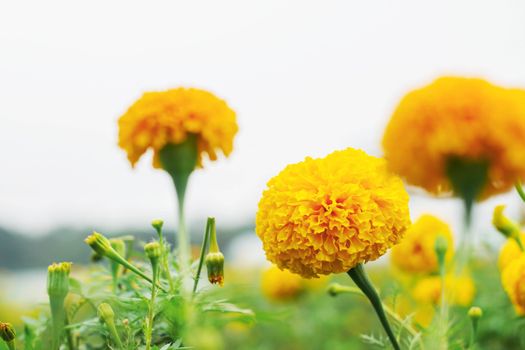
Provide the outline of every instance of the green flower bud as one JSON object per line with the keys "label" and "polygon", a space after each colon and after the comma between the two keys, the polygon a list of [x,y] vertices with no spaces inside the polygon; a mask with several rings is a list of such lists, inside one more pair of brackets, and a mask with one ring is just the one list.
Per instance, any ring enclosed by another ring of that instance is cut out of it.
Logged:
{"label": "green flower bud", "polygon": [[205,262],[207,267],[208,277],[209,282],[213,284],[218,284],[223,287],[224,281],[224,255],[220,252],[211,252],[206,255]]}
{"label": "green flower bud", "polygon": [[161,256],[162,254],[162,250],[161,246],[158,242],[154,241],[154,242],[147,243],[144,247],[144,250],[146,255],[150,260],[151,261],[156,263]]}
{"label": "green flower bud", "polygon": [[328,294],[334,297],[342,293],[345,293],[346,291],[346,287],[338,283],[333,283],[329,285],[327,290]]}
{"label": "green flower bud", "polygon": [[86,238],[85,241],[92,249],[100,255],[109,257],[110,256],[117,252],[112,248],[110,240],[106,238],[106,237],[99,233],[94,231],[91,235]]}
{"label": "green flower bud", "polygon": [[69,291],[69,276],[72,264],[69,262],[63,262],[59,263],[54,263],[48,267],[47,289],[49,297],[65,298]]}
{"label": "green flower bud", "polygon": [[518,225],[504,215],[505,205],[497,205],[494,209],[492,222],[495,228],[506,237],[509,238],[515,237],[519,237],[520,229]]}
{"label": "green flower bud", "polygon": [[97,309],[99,318],[105,322],[107,323],[113,321],[115,317],[115,314],[111,306],[107,303],[101,303],[98,307]]}
{"label": "green flower bud", "polygon": [[470,308],[468,312],[468,316],[472,319],[479,319],[482,317],[483,313],[481,308],[476,306],[474,306]]}
{"label": "green flower bud", "polygon": [[4,323],[0,322],[0,338],[2,339],[7,343],[13,342],[16,337],[16,333],[14,328],[13,327],[10,323]]}
{"label": "green flower bud", "polygon": [[160,219],[156,219],[152,221],[151,224],[158,234],[161,235],[164,222]]}

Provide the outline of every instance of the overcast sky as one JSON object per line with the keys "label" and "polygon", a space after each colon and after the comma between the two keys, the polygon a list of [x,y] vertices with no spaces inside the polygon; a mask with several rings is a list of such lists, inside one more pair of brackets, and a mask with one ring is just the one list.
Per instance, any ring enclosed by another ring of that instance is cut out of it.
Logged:
{"label": "overcast sky", "polygon": [[[117,147],[117,119],[144,91],[165,89],[183,85],[209,89],[229,103],[237,111],[240,128],[232,157],[207,165],[192,176],[188,199],[189,220],[200,222],[207,215],[217,216],[218,223],[238,224],[253,219],[264,184],[288,163],[300,161],[306,156],[319,156],[350,146],[381,156],[380,140],[385,124],[398,100],[407,90],[427,83],[441,74],[481,76],[504,85],[525,86],[525,1],[325,1],[178,1],[160,2],[108,1],[72,2],[38,1],[32,2],[0,1],[0,226],[37,234],[59,225],[125,227],[144,224],[159,216],[174,224],[174,195],[168,175],[151,168],[149,155],[132,171],[123,151]],[[413,216],[426,211],[437,212],[448,218],[458,217],[456,202],[417,199],[412,202]],[[517,198],[511,195],[493,200],[482,209],[482,220],[489,223],[491,206],[498,201],[513,203],[517,211]]]}

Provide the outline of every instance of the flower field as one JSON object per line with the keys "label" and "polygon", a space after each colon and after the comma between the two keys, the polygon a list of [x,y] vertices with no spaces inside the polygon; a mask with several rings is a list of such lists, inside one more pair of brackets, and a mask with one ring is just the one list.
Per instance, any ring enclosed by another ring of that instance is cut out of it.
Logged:
{"label": "flower field", "polygon": [[[13,234],[0,226],[0,350],[315,350],[364,349],[425,350],[525,350],[525,77],[509,69],[506,79],[466,65],[454,70],[433,68],[431,76],[411,67],[419,82],[384,84],[377,70],[389,61],[365,50],[353,51],[351,57],[367,56],[360,65],[375,64],[373,57],[380,57],[382,63],[362,76],[354,71],[353,94],[343,93],[325,82],[335,81],[346,65],[327,49],[343,46],[346,35],[316,35],[331,26],[348,26],[346,17],[335,13],[318,23],[315,15],[325,7],[312,7],[311,20],[302,23],[299,8],[287,8],[286,23],[292,16],[314,34],[299,47],[316,51],[294,52],[311,63],[290,81],[285,76],[300,59],[281,67],[282,54],[291,44],[284,29],[272,38],[280,51],[264,57],[247,38],[235,42],[247,56],[234,63],[223,61],[232,47],[218,45],[234,34],[255,26],[266,39],[263,22],[237,20],[224,32],[215,22],[224,9],[196,16],[190,27],[185,14],[158,13],[128,26],[145,47],[151,42],[182,48],[170,57],[133,43],[134,51],[122,51],[117,47],[133,36],[124,31],[109,41],[103,55],[80,50],[95,73],[98,65],[117,75],[92,85],[102,89],[111,81],[119,81],[128,90],[114,89],[98,101],[106,114],[95,131],[89,129],[89,118],[74,118],[95,103],[85,96],[74,110],[56,103],[26,103],[25,93],[12,80],[13,98],[0,101],[0,107],[16,105],[22,115],[34,107],[51,121],[54,110],[73,116],[67,123],[62,115],[54,126],[69,142],[55,142],[44,121],[24,122],[15,112],[6,125],[23,130],[23,138],[16,134],[0,145],[8,153],[29,150],[28,162],[6,161],[6,181],[0,177],[0,212],[8,213],[0,224],[17,222],[29,235]],[[146,37],[162,15],[170,23],[180,21],[183,37],[159,30]],[[321,84],[303,84],[301,79],[329,70],[332,63],[340,69]],[[40,178],[58,182],[49,194],[46,182],[21,194],[19,183]],[[207,83],[226,68],[237,71],[227,85]],[[47,221],[60,229],[54,236],[39,235],[34,228]],[[405,49],[367,39],[371,46],[386,46],[393,59]],[[348,119],[344,106],[355,105],[366,113]],[[186,58],[185,53],[207,45],[213,52]],[[64,106],[79,92],[61,87]],[[130,68],[137,57],[150,63],[143,70]],[[78,88],[82,79],[58,70]],[[433,41],[423,35],[416,41],[428,49]],[[391,104],[387,113],[372,110],[380,103]],[[45,156],[47,144],[55,145],[54,158]],[[5,39],[0,29],[0,41],[16,45],[24,40]],[[108,69],[111,52],[123,55]],[[12,67],[35,58],[24,54]],[[169,57],[180,59],[174,75]],[[324,65],[312,66],[312,57],[324,59]],[[54,48],[38,43],[34,46],[51,53]],[[261,111],[258,118],[249,119],[247,111]],[[376,34],[356,31],[357,39]],[[241,61],[250,65],[243,73],[237,64]],[[412,54],[427,54],[412,44]],[[74,145],[86,146],[87,152],[74,151]],[[112,10],[125,18],[125,7]],[[206,27],[204,38],[192,37]],[[271,10],[272,21],[283,13]],[[116,201],[112,191],[126,194]],[[257,79],[249,74],[261,67]],[[367,120],[368,108],[376,118]],[[284,81],[290,83],[282,94]]]}

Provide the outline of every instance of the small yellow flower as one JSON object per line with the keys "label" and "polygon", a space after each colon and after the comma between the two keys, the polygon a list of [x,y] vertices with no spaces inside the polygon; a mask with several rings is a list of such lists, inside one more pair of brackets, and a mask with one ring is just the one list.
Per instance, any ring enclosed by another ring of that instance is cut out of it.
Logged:
{"label": "small yellow flower", "polygon": [[[508,238],[503,246],[500,251],[498,259],[498,266],[500,271],[503,272],[508,265],[513,261],[520,257],[523,253],[521,249],[518,245],[515,239],[511,238]],[[521,232],[520,237],[522,243],[525,244],[525,234]]]}
{"label": "small yellow flower", "polygon": [[305,290],[305,286],[303,283],[303,279],[298,275],[285,270],[281,270],[277,266],[273,266],[263,272],[262,276],[261,287],[264,295],[269,299],[279,301],[291,300],[300,295]]}
{"label": "small yellow flower", "polygon": [[148,149],[152,149],[154,153],[154,166],[160,169],[159,151],[168,144],[179,144],[185,141],[189,134],[196,134],[199,158],[197,163],[201,164],[202,154],[206,154],[211,160],[216,160],[218,150],[228,157],[233,148],[233,139],[238,130],[235,113],[226,103],[209,92],[199,89],[183,87],[160,92],[147,92],[129,108],[127,112],[119,118],[119,146],[127,152],[128,158],[133,166]]}
{"label": "small yellow flower", "polygon": [[[472,303],[476,290],[473,280],[467,276],[460,276],[448,275],[445,277],[446,297],[447,302],[452,305],[468,306]],[[423,304],[428,303],[438,305],[441,299],[442,285],[440,276],[431,276],[420,279],[414,287],[412,294],[416,301]]]}
{"label": "small yellow flower", "polygon": [[513,304],[517,314],[521,316],[525,315],[525,255],[521,254],[518,258],[509,263],[509,265],[502,271],[502,284],[512,303]]}
{"label": "small yellow flower", "polygon": [[263,193],[256,218],[256,232],[262,241],[267,258],[281,268],[289,270],[307,278],[334,273],[346,272],[360,263],[375,260],[400,241],[410,223],[408,204],[408,195],[400,178],[388,172],[386,168],[386,162],[382,159],[370,156],[362,151],[349,148],[342,151],[336,151],[324,158],[317,159],[307,158],[302,162],[288,166],[268,182],[268,189]]}
{"label": "small yellow flower", "polygon": [[488,180],[480,196],[485,197],[510,190],[517,179],[525,179],[525,91],[506,89],[491,84],[481,79],[472,79],[453,77],[443,77],[424,87],[411,92],[404,97],[395,111],[386,129],[383,140],[383,147],[391,169],[403,176],[410,183],[423,188],[432,193],[438,194],[450,192],[451,184],[446,174],[447,162],[454,158],[472,161],[488,161]]}
{"label": "small yellow flower", "polygon": [[447,251],[445,257],[445,261],[450,261],[453,255],[453,237],[449,226],[437,217],[430,215],[422,215],[413,225],[408,228],[405,237],[401,243],[393,247],[391,254],[392,263],[401,270],[410,273],[430,273],[438,271],[438,261],[436,256],[435,247],[436,238],[440,236],[444,237],[448,243]]}

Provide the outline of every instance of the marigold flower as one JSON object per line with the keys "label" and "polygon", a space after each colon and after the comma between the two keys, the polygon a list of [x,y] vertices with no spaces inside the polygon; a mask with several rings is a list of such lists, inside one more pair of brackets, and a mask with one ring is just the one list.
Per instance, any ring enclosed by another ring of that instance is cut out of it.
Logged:
{"label": "marigold flower", "polygon": [[436,217],[428,214],[422,216],[411,226],[406,231],[405,237],[401,243],[392,248],[391,257],[392,263],[401,270],[410,273],[429,273],[438,271],[438,262],[435,250],[435,244],[437,237],[441,236],[445,238],[448,244],[445,256],[445,261],[450,261],[453,255],[453,238],[449,225]]}
{"label": "marigold flower", "polygon": [[201,164],[202,154],[206,154],[211,160],[216,160],[218,150],[228,157],[233,148],[233,139],[238,130],[235,113],[225,102],[209,92],[199,89],[182,87],[160,92],[147,92],[129,108],[127,112],[119,118],[119,146],[126,151],[129,160],[133,166],[146,151],[151,148],[154,152],[153,166],[160,169],[159,151],[168,144],[179,144],[185,141],[189,134],[196,134],[199,158],[197,163]]}
{"label": "marigold flower", "polygon": [[[467,276],[461,276],[445,275],[446,299],[451,305],[468,306],[472,303],[476,290],[473,280]],[[441,297],[441,292],[442,284],[440,276],[431,276],[420,279],[415,285],[412,293],[415,300],[420,303],[430,303],[435,305],[439,304]]]}
{"label": "marigold flower", "polygon": [[511,301],[514,306],[516,313],[521,316],[525,315],[525,254],[521,254],[518,258],[509,263],[509,265],[503,270],[501,278],[503,286]]}
{"label": "marigold flower", "polygon": [[481,198],[510,190],[517,179],[525,179],[525,91],[501,88],[481,79],[472,79],[453,77],[443,77],[424,87],[411,92],[404,97],[395,111],[386,129],[383,140],[383,147],[391,169],[403,176],[409,183],[421,187],[434,194],[449,193],[452,188],[447,173],[447,163],[454,158],[472,161],[488,161],[488,178],[481,192]]}
{"label": "marigold flower", "polygon": [[[523,252],[519,246],[514,238],[508,238],[505,243],[502,247],[499,254],[498,261],[498,266],[500,271],[503,272],[506,267],[513,261],[517,259],[521,256]],[[521,232],[520,236],[520,240],[525,243],[525,234]]]}
{"label": "marigold flower", "polygon": [[407,194],[400,178],[388,172],[386,168],[386,162],[382,159],[370,156],[362,151],[349,148],[342,151],[336,151],[324,158],[317,159],[307,158],[302,162],[288,166],[279,174],[268,182],[268,189],[263,192],[256,219],[256,232],[261,239],[268,259],[280,268],[287,269],[308,278],[334,273],[345,272],[361,263],[377,259],[391,247],[399,242],[410,223]]}
{"label": "marigold flower", "polygon": [[261,286],[264,295],[269,299],[279,301],[291,300],[295,298],[305,291],[305,286],[301,277],[286,270],[282,270],[276,266],[273,266],[264,271],[262,275]]}

